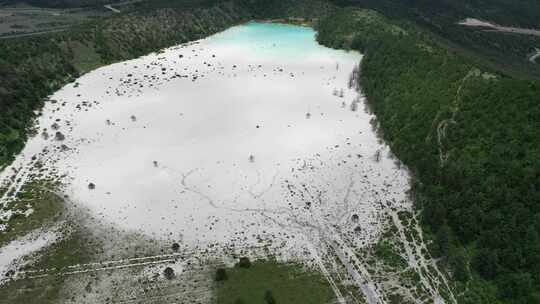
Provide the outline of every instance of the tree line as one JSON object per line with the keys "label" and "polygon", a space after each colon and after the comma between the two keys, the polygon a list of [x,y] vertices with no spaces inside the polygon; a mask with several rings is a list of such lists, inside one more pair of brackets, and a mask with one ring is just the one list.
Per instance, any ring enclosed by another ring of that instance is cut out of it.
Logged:
{"label": "tree line", "polygon": [[318,40],[329,47],[357,49],[365,54],[362,64],[360,81],[371,107],[377,116],[387,141],[398,157],[410,167],[415,177],[413,188],[416,206],[422,210],[422,220],[426,231],[435,241],[431,246],[431,252],[442,260],[457,281],[466,283],[467,291],[460,297],[463,303],[540,303],[540,85],[539,81],[519,80],[480,66],[438,43],[431,35],[411,23],[391,21],[376,13],[348,8],[337,12],[319,24]]}

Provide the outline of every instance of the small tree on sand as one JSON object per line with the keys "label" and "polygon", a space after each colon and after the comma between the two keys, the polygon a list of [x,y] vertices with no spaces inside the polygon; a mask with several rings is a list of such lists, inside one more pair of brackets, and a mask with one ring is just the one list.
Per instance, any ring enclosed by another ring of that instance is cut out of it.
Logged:
{"label": "small tree on sand", "polygon": [[251,266],[251,262],[248,257],[241,257],[238,263],[237,264],[238,267],[243,268],[250,268]]}
{"label": "small tree on sand", "polygon": [[166,269],[165,267],[164,274],[165,278],[169,280],[173,279],[175,275],[174,271],[171,267],[167,267]]}

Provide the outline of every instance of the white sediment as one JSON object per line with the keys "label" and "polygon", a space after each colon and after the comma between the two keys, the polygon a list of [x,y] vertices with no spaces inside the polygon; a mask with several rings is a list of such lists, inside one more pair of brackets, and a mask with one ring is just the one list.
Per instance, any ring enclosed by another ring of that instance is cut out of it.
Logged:
{"label": "white sediment", "polygon": [[[337,256],[345,258],[358,248],[376,241],[382,228],[381,215],[389,208],[410,208],[405,192],[409,188],[407,171],[397,167],[386,145],[377,138],[371,122],[374,116],[350,104],[364,99],[356,89],[348,87],[350,74],[362,59],[359,53],[333,50],[317,45],[311,29],[269,24],[250,24],[233,28],[198,42],[167,49],[162,52],[101,68],[86,75],[52,95],[38,121],[39,135],[30,139],[26,147],[13,164],[1,174],[5,180],[15,173],[10,189],[18,190],[30,172],[33,156],[63,177],[70,200],[87,208],[103,221],[127,230],[137,231],[156,238],[176,240],[187,248],[202,249],[212,246],[237,247],[270,244],[275,251],[287,256],[309,260],[319,251],[329,249]],[[360,282],[369,274],[361,267],[348,260],[345,267],[374,304],[382,300],[370,282]],[[65,139],[55,139],[55,132],[61,132]],[[6,193],[2,201],[10,200]]]}
{"label": "white sediment", "polygon": [[8,274],[11,270],[14,274],[17,267],[21,266],[22,259],[44,248],[57,240],[60,234],[56,228],[46,231],[36,230],[18,239],[12,241],[6,245],[0,248],[0,285],[4,283],[10,276]]}

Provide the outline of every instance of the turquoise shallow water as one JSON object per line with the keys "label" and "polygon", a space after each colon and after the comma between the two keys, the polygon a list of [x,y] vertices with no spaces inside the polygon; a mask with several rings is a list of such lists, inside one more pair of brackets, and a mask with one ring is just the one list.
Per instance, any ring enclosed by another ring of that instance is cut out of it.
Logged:
{"label": "turquoise shallow water", "polygon": [[248,49],[257,54],[262,55],[280,57],[301,58],[307,56],[323,53],[328,53],[328,50],[315,42],[316,33],[311,27],[303,27],[283,24],[250,22],[239,26],[233,27],[224,32],[217,34],[211,38],[211,44],[218,46],[231,46]]}

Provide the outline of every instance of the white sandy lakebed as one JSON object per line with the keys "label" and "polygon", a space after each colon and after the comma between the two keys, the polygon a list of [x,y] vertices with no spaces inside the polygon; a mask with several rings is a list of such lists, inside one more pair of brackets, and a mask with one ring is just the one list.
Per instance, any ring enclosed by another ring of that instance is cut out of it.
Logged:
{"label": "white sandy lakebed", "polygon": [[[356,88],[348,86],[350,76],[361,60],[361,54],[324,48],[316,43],[312,29],[285,25],[251,23],[236,27],[197,42],[171,48],[133,60],[107,66],[87,74],[51,96],[38,121],[39,134],[32,138],[12,166],[1,173],[5,180],[14,173],[11,168],[19,169],[10,189],[17,189],[29,175],[31,164],[40,161],[62,178],[64,194],[105,223],[160,239],[175,241],[190,249],[268,245],[281,254],[313,260],[334,252],[359,278],[366,274],[357,261],[348,256],[356,249],[371,244],[378,239],[385,210],[411,208],[406,193],[409,187],[407,171],[397,166],[386,145],[377,138],[371,123],[373,116],[363,110],[363,98]],[[379,296],[374,287],[358,279],[364,293],[375,302]],[[6,193],[3,202],[11,199]]]}

